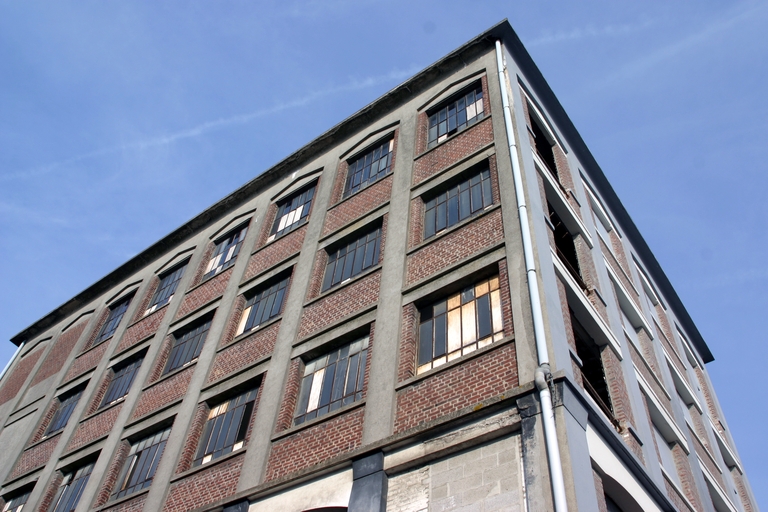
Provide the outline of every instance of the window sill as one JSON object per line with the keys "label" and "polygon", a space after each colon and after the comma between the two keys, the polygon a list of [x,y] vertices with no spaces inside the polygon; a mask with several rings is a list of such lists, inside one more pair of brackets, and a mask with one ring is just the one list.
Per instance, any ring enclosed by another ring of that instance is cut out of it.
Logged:
{"label": "window sill", "polygon": [[347,280],[331,287],[314,298],[306,302],[302,307],[307,307],[329,296],[346,287],[351,285],[369,275],[372,274],[381,269],[382,265],[381,262],[376,265],[365,270],[359,274],[350,278]]}
{"label": "window sill", "polygon": [[362,407],[366,404],[367,397],[365,395],[361,400],[351,403],[336,410],[315,418],[299,425],[295,425],[287,429],[275,434],[271,437],[271,441],[274,442],[294,434],[301,431],[312,427],[351,411],[357,408]]}
{"label": "window sill", "polygon": [[492,115],[493,114],[489,113],[481,119],[476,121],[470,125],[458,130],[453,134],[448,137],[444,140],[425,150],[414,158],[414,162],[420,159],[429,153],[439,148],[445,144],[453,140],[462,134],[466,133],[473,128],[481,125],[487,120],[492,119]]}
{"label": "window sill", "polygon": [[181,473],[175,474],[170,480],[170,484],[186,478],[197,473],[211,468],[245,453],[247,449],[247,444],[250,439],[245,439],[243,447],[205,463],[192,467]]}
{"label": "window sill", "polygon": [[204,285],[208,282],[225,273],[230,270],[235,266],[237,260],[236,256],[235,259],[229,264],[213,275],[205,278],[202,278],[200,282],[185,293],[185,297],[192,292],[198,288]]}
{"label": "window sill", "polygon": [[489,206],[477,213],[439,232],[411,248],[406,251],[406,255],[410,255],[431,244],[451,233],[460,229],[478,219],[483,217],[500,208],[501,205],[497,203]]}
{"label": "window sill", "polygon": [[64,428],[56,431],[52,433],[45,435],[38,441],[24,448],[24,452],[31,449],[62,434],[64,430]]}
{"label": "window sill", "polygon": [[247,338],[266,329],[272,325],[278,322],[282,319],[282,314],[277,316],[270,319],[256,327],[246,332],[237,335],[228,343],[218,348],[216,352],[218,353]]}
{"label": "window sill", "polygon": [[179,374],[188,369],[193,367],[197,364],[198,358],[195,359],[187,363],[180,367],[173,370],[168,373],[163,375],[154,381],[142,388],[142,393],[149,389],[155,386],[159,383],[169,379]]}
{"label": "window sill", "polygon": [[110,509],[116,506],[137,498],[138,497],[149,493],[149,492],[151,486],[146,488],[132,493],[117,499],[113,500],[110,495],[110,500],[102,506],[93,510],[96,512]]}
{"label": "window sill", "polygon": [[127,329],[129,329],[135,325],[139,324],[144,320],[154,315],[168,307],[171,304],[172,300],[162,306],[148,313],[143,314],[139,319],[132,323],[128,325]]}
{"label": "window sill", "polygon": [[480,348],[466,355],[459,357],[440,366],[416,375],[396,384],[395,389],[397,391],[413,385],[423,380],[431,377],[442,372],[455,367],[507,345],[515,340],[514,334],[484,347]]}

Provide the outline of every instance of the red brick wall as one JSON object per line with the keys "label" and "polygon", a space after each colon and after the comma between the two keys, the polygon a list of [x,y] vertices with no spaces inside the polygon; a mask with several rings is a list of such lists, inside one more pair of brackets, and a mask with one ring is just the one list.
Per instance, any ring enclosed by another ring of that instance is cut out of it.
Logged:
{"label": "red brick wall", "polygon": [[140,495],[111,507],[107,507],[101,510],[113,512],[140,512],[144,509],[144,505],[146,501],[147,497],[147,492]]}
{"label": "red brick wall", "polygon": [[629,344],[631,356],[636,368],[637,368],[648,383],[656,396],[670,415],[673,415],[671,403],[658,383],[654,378],[647,366],[644,363],[639,353],[632,344]]}
{"label": "red brick wall", "polygon": [[692,434],[694,448],[700,460],[704,462],[704,464],[712,475],[713,475],[722,488],[725,488],[725,486],[721,471],[708,452],[698,437],[692,430]]}
{"label": "red brick wall", "polygon": [[621,428],[620,432],[626,444],[633,451],[640,461],[644,461],[642,449],[635,437],[631,434],[627,428],[627,424],[636,425],[620,361],[612,349],[606,346],[601,349],[601,356],[605,377],[609,392],[614,416],[619,422]]}
{"label": "red brick wall", "polygon": [[595,484],[595,489],[598,505],[598,512],[608,512],[607,507],[602,479],[600,475],[593,469],[593,476]]}
{"label": "red brick wall", "polygon": [[691,512],[696,512],[688,506],[685,500],[681,497],[677,491],[669,481],[668,482],[665,477],[664,482],[666,489],[667,495],[672,502],[675,506],[678,511],[684,512],[689,510]]}
{"label": "red brick wall", "polygon": [[735,485],[737,491],[745,512],[753,512],[757,509],[753,505],[748,495],[742,474],[736,468],[732,468],[731,472]]}
{"label": "red brick wall", "polygon": [[397,410],[394,431],[398,433],[480,402],[519,386],[515,344],[509,343],[497,349],[419,381],[397,392]]}
{"label": "red brick wall", "polygon": [[479,150],[483,147],[493,142],[493,131],[491,119],[486,116],[483,120],[453,136],[446,141],[440,143],[422,156],[418,156],[413,166],[413,185],[418,184],[442,170]]}
{"label": "red brick wall", "polygon": [[363,189],[339,204],[328,210],[323,231],[323,236],[335,231],[342,227],[363,216],[377,207],[385,203],[390,200],[393,179],[391,174],[386,177]]}
{"label": "red brick wall", "polygon": [[58,399],[54,398],[51,402],[48,409],[42,419],[34,435],[30,439],[26,446],[28,446],[37,442],[41,440],[45,434],[45,432],[54,416],[59,404]]}
{"label": "red brick wall", "polygon": [[[156,332],[168,309],[166,306],[150,314],[132,325],[128,327],[117,348],[117,352],[121,352],[132,346]],[[223,287],[227,286],[225,281]]]}
{"label": "red brick wall", "polygon": [[193,373],[196,366],[193,365],[170,377],[160,381],[144,391],[140,397],[131,419],[133,420],[142,417],[147,414],[175,401],[184,396],[186,392]]}
{"label": "red brick wall", "polygon": [[123,403],[121,403],[106,409],[102,412],[89,418],[78,425],[65,451],[67,453],[75,450],[109,433],[115,425],[116,420],[122,408]]}
{"label": "red brick wall", "polygon": [[62,472],[56,471],[51,481],[39,506],[39,512],[47,512],[51,506],[56,493],[63,479]]}
{"label": "red brick wall", "polygon": [[639,297],[622,267],[613,255],[608,249],[602,239],[598,237],[598,239],[603,255],[605,255],[605,259],[618,277],[630,295],[635,304],[639,306]]}
{"label": "red brick wall", "polygon": [[328,295],[304,308],[299,330],[298,338],[301,339],[377,302],[378,301],[381,273],[380,269],[356,281],[341,288],[337,291]]}
{"label": "red brick wall", "polygon": [[210,409],[207,403],[199,403],[195,415],[186,436],[186,440],[176,470],[176,474],[179,474],[190,469],[198,447],[200,437],[202,434]]}
{"label": "red brick wall", "polygon": [[364,414],[364,407],[360,407],[348,412],[319,423],[273,443],[271,452],[269,457],[265,481],[270,481],[341,455],[361,446]]}
{"label": "red brick wall", "polygon": [[182,303],[176,315],[176,319],[180,318],[221,296],[224,292],[234,267],[229,268],[189,292],[185,295]]}
{"label": "red brick wall", "polygon": [[20,360],[16,365],[12,372],[4,380],[2,388],[0,388],[0,406],[15,397],[20,390],[28,376],[32,371],[39,358],[42,354],[44,347],[38,346]]}
{"label": "red brick wall", "polygon": [[77,357],[73,362],[65,377],[64,382],[67,382],[84,373],[96,367],[100,362],[108,347],[108,343],[103,343],[89,351],[85,352]]}
{"label": "red brick wall", "polygon": [[298,253],[301,249],[307,229],[306,225],[276,240],[252,254],[248,263],[243,280],[246,281]]}
{"label": "red brick wall", "polygon": [[208,383],[214,382],[247,366],[267,355],[273,351],[281,321],[278,321],[263,329],[259,330],[231,345],[217,354],[208,377]]}
{"label": "red brick wall", "polygon": [[163,510],[167,512],[179,512],[191,510],[223,499],[235,493],[244,457],[244,453],[218,464],[214,463],[209,468],[202,470],[171,484]]}
{"label": "red brick wall", "polygon": [[126,441],[122,441],[112,459],[112,461],[106,474],[107,475],[96,499],[95,506],[101,506],[107,502],[119,476],[119,474],[130,450],[130,444]]}
{"label": "red brick wall", "polygon": [[504,235],[502,223],[501,210],[497,209],[439,238],[407,257],[407,267],[406,284],[409,285],[434,274],[502,240]]}
{"label": "red brick wall", "polygon": [[151,300],[159,284],[160,280],[157,276],[153,276],[149,278],[151,280],[144,294],[142,301],[139,305],[135,312],[131,323],[135,323],[143,317],[145,311],[148,309],[150,300]]}
{"label": "red brick wall", "polygon": [[301,363],[299,358],[295,358],[291,362],[286,383],[283,400],[281,404],[276,423],[275,431],[280,432],[291,427],[295,411],[301,377],[300,373]]}
{"label": "red brick wall", "polygon": [[682,489],[686,497],[694,506],[695,510],[703,510],[702,504],[699,498],[699,494],[694,480],[694,476],[687,456],[680,445],[675,443],[672,449],[674,459]]}
{"label": "red brick wall", "polygon": [[61,434],[57,434],[52,437],[24,451],[19,458],[7,480],[12,480],[33,470],[46,464],[61,438]]}
{"label": "red brick wall", "polygon": [[108,316],[110,311],[108,307],[104,307],[96,323],[94,324],[93,329],[90,333],[88,338],[88,342],[84,345],[82,350],[83,352],[87,351],[91,347],[92,347],[98,335]]}
{"label": "red brick wall", "polygon": [[64,332],[57,338],[53,347],[49,352],[40,368],[29,386],[31,387],[44,380],[60,371],[69,355],[74,348],[87,323],[84,319],[75,326],[71,327]]}
{"label": "red brick wall", "polygon": [[415,364],[417,356],[417,336],[419,319],[418,310],[415,304],[411,303],[404,306],[402,310],[403,317],[399,351],[398,372],[398,383],[414,376],[415,376]]}

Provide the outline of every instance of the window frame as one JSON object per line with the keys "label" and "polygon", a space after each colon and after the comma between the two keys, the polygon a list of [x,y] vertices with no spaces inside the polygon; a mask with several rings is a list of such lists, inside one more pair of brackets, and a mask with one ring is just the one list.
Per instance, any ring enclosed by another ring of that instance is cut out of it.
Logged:
{"label": "window frame", "polygon": [[[418,322],[416,354],[416,375],[436,368],[503,339],[505,323],[502,300],[502,283],[499,273],[477,279],[469,284],[418,307]],[[481,299],[488,307],[486,316],[481,319],[478,304]],[[481,331],[481,323],[487,325],[490,321],[490,332]],[[472,316],[473,328],[470,333],[470,315]],[[458,319],[458,330],[455,328]],[[455,327],[451,331],[451,323]]]}
{"label": "window frame", "polygon": [[[150,301],[148,306],[142,316],[146,316],[170,303],[175,295],[178,285],[183,277],[190,259],[188,259],[183,262],[166,271],[158,276],[159,281]],[[177,274],[178,272],[178,276],[168,286],[164,286],[165,280]],[[168,288],[171,288],[170,293],[166,295]],[[159,298],[162,294],[166,294],[165,297]]]}
{"label": "window frame", "polygon": [[[437,146],[437,145],[481,121],[486,117],[486,106],[488,106],[483,88],[483,79],[480,78],[452,95],[435,106],[427,110],[427,150]],[[473,100],[471,104],[475,113],[473,117],[468,116],[469,106],[466,99],[472,94]],[[451,107],[454,108],[455,125],[451,129]],[[440,124],[445,122],[445,132],[441,134]],[[461,118],[459,114],[462,110],[464,114],[464,122],[459,122]],[[440,114],[445,110],[445,119],[441,120]],[[482,110],[477,112],[478,102]],[[481,95],[477,97],[478,90]],[[433,137],[433,127],[435,136]]]}
{"label": "window frame", "polygon": [[[377,222],[374,228],[364,232],[360,231],[354,234],[356,238],[346,237],[341,241],[333,245],[330,252],[326,248],[327,258],[321,288],[321,293],[346,283],[367,270],[375,267],[379,264],[381,257],[381,243],[383,236],[383,224]],[[348,259],[349,254],[353,254],[352,259]],[[348,251],[352,246],[352,252]],[[370,261],[368,256],[370,253]]]}
{"label": "window frame", "polygon": [[[110,339],[114,334],[120,325],[133,299],[134,293],[132,293],[114,302],[109,308],[109,312],[104,322],[101,326],[97,335],[89,348],[94,347]],[[119,311],[119,313],[114,312]]]}
{"label": "window frame", "polygon": [[[125,398],[130,391],[143,362],[144,354],[127,359],[115,365],[111,369],[110,380],[97,410],[103,409],[121,401]],[[124,391],[121,395],[115,398],[109,399],[112,391],[118,386],[122,387]],[[123,381],[128,374],[126,371],[131,371],[127,384]]]}
{"label": "window frame", "polygon": [[[277,210],[272,226],[270,228],[269,235],[267,242],[280,238],[297,229],[307,222],[315,199],[315,195],[318,182],[316,180],[311,183],[299,189],[283,199],[276,202]],[[280,228],[283,219],[285,219],[285,224]],[[299,211],[298,215],[294,214],[298,209]],[[305,199],[299,204],[302,197]],[[288,219],[291,219],[289,224]]]}
{"label": "window frame", "polygon": [[[291,282],[292,273],[289,273],[278,277],[265,283],[244,294],[246,298],[236,332],[235,336],[256,330],[262,325],[281,315],[286,301]],[[267,305],[269,305],[270,313],[266,318],[262,317],[259,323],[255,323],[258,317],[259,311],[267,312]],[[275,297],[270,306],[271,297]],[[263,303],[265,306],[263,310],[260,309]],[[254,309],[254,304],[258,304],[257,309]],[[274,307],[278,308],[275,313]],[[272,292],[267,295],[264,295],[268,292]],[[267,302],[264,303],[265,296]],[[255,300],[260,297],[258,302]]]}
{"label": "window frame", "polygon": [[[215,242],[213,251],[206,265],[201,281],[202,282],[212,278],[233,266],[236,262],[249,228],[250,220],[241,224],[236,228],[229,231]],[[220,263],[218,260],[223,254],[227,254]]]}
{"label": "window frame", "polygon": [[[325,352],[321,355],[303,363],[293,420],[293,424],[297,426],[326,415],[363,399],[364,395],[367,362],[369,357],[370,335],[366,334]],[[340,361],[344,361],[343,380],[338,372]],[[329,374],[327,369],[333,367],[333,373]],[[354,381],[349,378],[354,370]],[[350,390],[350,382],[354,387]]]}
{"label": "window frame", "polygon": [[245,447],[248,429],[254,413],[259,387],[256,386],[227,399],[210,408],[198,445],[192,465],[194,467],[206,464]]}
{"label": "window frame", "polygon": [[17,490],[4,496],[3,499],[6,502],[1,512],[21,512],[28,500],[34,487],[27,487],[26,490],[21,491]]}
{"label": "window frame", "polygon": [[[212,323],[212,317],[208,317],[206,320],[201,320],[185,327],[172,335],[173,339],[171,343],[171,348],[162,372],[163,376],[188,365],[197,360],[202,350]],[[191,346],[195,350],[190,351]],[[186,338],[189,334],[190,338]]]}
{"label": "window frame", "polygon": [[[431,191],[422,197],[423,207],[423,240],[428,240],[446,231],[450,228],[489,209],[495,204],[493,192],[493,178],[488,161],[463,172],[458,178],[441,185],[436,191]],[[478,198],[474,196],[476,190],[479,194],[479,199],[481,205],[473,210],[473,204]],[[462,213],[462,205],[466,205],[467,211],[466,215]],[[455,207],[455,215],[451,214]],[[444,224],[440,223],[444,217]],[[442,205],[442,214],[440,209]],[[472,182],[477,179],[476,183]]]}
{"label": "window frame", "polygon": [[63,430],[67,425],[82,396],[86,385],[80,385],[75,388],[64,393],[56,397],[56,410],[45,431],[43,438],[46,438]]}
{"label": "window frame", "polygon": [[[393,132],[382,139],[370,145],[363,150],[347,160],[348,167],[344,182],[344,187],[342,195],[342,200],[358,193],[389,175],[392,171],[395,138]],[[387,145],[387,151],[385,165],[384,169],[381,167],[382,157],[380,152],[379,157],[374,159],[377,151],[381,150]],[[378,162],[379,169],[374,175],[370,172],[374,167],[374,162]],[[356,185],[352,185],[353,179],[356,175],[360,175],[360,182]],[[370,161],[367,160],[370,155]]]}
{"label": "window frame", "polygon": [[[168,426],[164,429],[152,433],[135,442],[130,444],[130,449],[123,464],[114,489],[110,496],[111,500],[118,499],[149,487],[152,483],[155,473],[163,454],[172,427]],[[137,470],[141,474],[134,480]],[[149,458],[149,464],[146,463]]]}
{"label": "window frame", "polygon": [[54,504],[51,510],[54,512],[70,512],[75,510],[82,494],[82,489],[87,485],[96,461],[92,461],[71,470],[63,475],[63,479],[60,485],[54,500]]}

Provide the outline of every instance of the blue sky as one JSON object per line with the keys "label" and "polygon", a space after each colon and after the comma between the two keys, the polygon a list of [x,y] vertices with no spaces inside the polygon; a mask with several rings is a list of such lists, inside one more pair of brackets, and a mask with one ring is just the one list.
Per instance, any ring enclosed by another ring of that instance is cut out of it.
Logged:
{"label": "blue sky", "polygon": [[[768,356],[762,322],[768,312],[768,214],[766,164],[768,157],[768,3],[748,1],[566,2],[342,0],[307,1],[133,2],[46,2],[0,0],[0,244],[5,264],[0,267],[0,339],[6,340],[181,224],[402,81],[502,19],[509,18],[656,255],[717,359],[707,365],[759,502],[768,503],[768,448],[764,438],[768,381],[762,375]],[[13,345],[0,342],[0,366],[12,356]]]}

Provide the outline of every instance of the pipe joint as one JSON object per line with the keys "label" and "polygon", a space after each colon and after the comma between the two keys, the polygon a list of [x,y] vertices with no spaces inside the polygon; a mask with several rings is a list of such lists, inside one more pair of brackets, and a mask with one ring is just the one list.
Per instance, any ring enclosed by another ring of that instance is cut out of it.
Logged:
{"label": "pipe joint", "polygon": [[549,389],[549,382],[551,378],[551,374],[550,367],[548,363],[544,363],[537,367],[534,373],[534,381],[538,391],[543,391]]}

